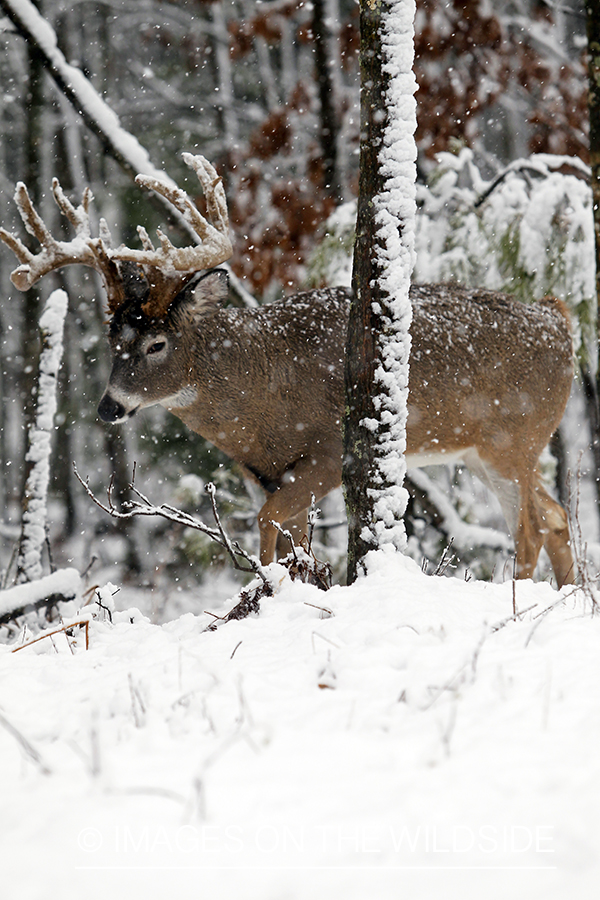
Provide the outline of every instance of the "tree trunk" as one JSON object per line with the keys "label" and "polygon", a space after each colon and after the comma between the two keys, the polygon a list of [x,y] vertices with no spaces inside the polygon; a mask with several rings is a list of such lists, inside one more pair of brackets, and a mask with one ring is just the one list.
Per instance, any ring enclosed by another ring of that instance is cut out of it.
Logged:
{"label": "tree trunk", "polygon": [[[600,0],[586,0],[587,22],[589,91],[588,96],[590,156],[594,225],[596,269],[596,284],[597,298],[600,298]],[[600,410],[599,406],[600,386],[600,366],[598,366],[595,377],[587,370],[582,373],[591,434],[591,445],[594,461],[597,498],[600,504]],[[600,318],[597,311],[596,328],[597,346],[600,346]]]}
{"label": "tree trunk", "polygon": [[17,583],[37,580],[43,576],[42,556],[46,540],[48,487],[50,478],[50,465],[57,400],[56,394],[59,370],[62,357],[64,325],[68,301],[66,292],[56,291],[50,296],[39,324],[42,337],[42,348],[39,365],[36,416],[28,435],[28,452],[26,458],[28,465],[28,477],[24,492],[24,511],[17,567]]}
{"label": "tree trunk", "polygon": [[362,0],[360,7],[361,134],[359,188],[356,234],[354,249],[352,284],[354,296],[350,311],[345,367],[346,403],[344,426],[344,455],[343,480],[349,527],[347,580],[350,585],[356,578],[360,562],[373,545],[362,534],[362,524],[369,516],[372,504],[365,487],[371,483],[376,449],[371,433],[361,423],[374,418],[373,389],[376,352],[376,335],[381,323],[372,306],[379,298],[378,282],[373,277],[373,259],[377,233],[373,209],[373,197],[382,191],[383,177],[377,161],[385,127],[384,102],[386,79],[382,72],[381,21],[381,8],[379,4],[373,8]]}
{"label": "tree trunk", "polygon": [[345,199],[339,164],[339,105],[333,68],[335,60],[332,51],[334,37],[332,30],[333,11],[331,7],[331,0],[313,0],[313,18],[312,27],[315,43],[315,57],[320,107],[320,120],[319,135],[323,166],[323,187],[326,194],[340,203]]}
{"label": "tree trunk", "polygon": [[[43,191],[41,183],[44,101],[44,68],[41,56],[36,48],[27,44],[28,80],[26,99],[25,160],[25,180],[32,201],[39,210]],[[20,389],[24,411],[23,432],[23,459],[27,443],[27,437],[33,424],[35,413],[35,389],[40,349],[38,322],[41,310],[41,300],[39,286],[35,285],[23,294],[22,312],[21,353],[23,363],[20,378]],[[23,481],[21,487],[23,493],[32,466],[26,461],[23,468]],[[27,234],[26,241],[30,249],[36,250],[36,240]],[[35,4],[39,8],[39,2]]]}
{"label": "tree trunk", "polygon": [[[28,186],[29,194],[34,205],[39,208],[42,195],[40,172],[41,168],[41,151],[43,136],[43,127],[44,93],[43,89],[44,69],[41,57],[36,48],[27,44],[28,72],[28,86],[26,100],[25,167],[25,182]],[[33,393],[37,372],[35,364],[39,351],[39,337],[37,326],[40,310],[39,288],[35,286],[24,294],[24,322],[22,351],[24,366],[22,387],[27,418],[30,420],[34,408]],[[37,249],[35,240],[28,235],[27,240],[33,250]]]}
{"label": "tree trunk", "polygon": [[410,310],[408,295],[413,259],[415,158],[414,78],[412,71],[414,1],[410,0],[388,0],[384,3],[361,0],[361,141],[358,212],[352,278],[354,296],[350,312],[345,371],[346,384],[343,479],[349,523],[348,584],[355,580],[367,551],[388,543],[397,548],[404,545],[406,537],[402,520],[408,495],[402,488],[404,465]]}

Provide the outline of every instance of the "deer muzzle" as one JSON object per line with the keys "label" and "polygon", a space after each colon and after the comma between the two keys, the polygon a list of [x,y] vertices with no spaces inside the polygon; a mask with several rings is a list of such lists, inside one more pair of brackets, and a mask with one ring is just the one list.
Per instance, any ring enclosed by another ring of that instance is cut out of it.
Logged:
{"label": "deer muzzle", "polygon": [[138,408],[137,406],[128,411],[123,404],[111,397],[109,393],[105,393],[102,398],[98,406],[98,414],[101,420],[107,423],[120,423],[133,416]]}

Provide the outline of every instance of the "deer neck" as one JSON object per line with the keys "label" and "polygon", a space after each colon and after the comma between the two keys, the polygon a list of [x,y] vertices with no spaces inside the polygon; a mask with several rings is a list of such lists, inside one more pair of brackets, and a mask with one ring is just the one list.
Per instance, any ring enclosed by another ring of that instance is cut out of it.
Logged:
{"label": "deer neck", "polygon": [[186,356],[185,375],[182,379],[182,388],[175,394],[160,403],[180,419],[191,430],[208,440],[232,458],[243,464],[256,440],[251,433],[264,395],[260,367],[257,363],[257,348],[250,332],[243,328],[243,317],[238,310],[220,310],[196,323],[192,331],[194,339]]}

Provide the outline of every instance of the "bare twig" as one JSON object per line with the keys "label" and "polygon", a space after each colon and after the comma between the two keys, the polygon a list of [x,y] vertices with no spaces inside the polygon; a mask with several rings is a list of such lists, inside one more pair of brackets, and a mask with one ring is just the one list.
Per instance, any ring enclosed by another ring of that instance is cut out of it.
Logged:
{"label": "bare twig", "polygon": [[447,545],[444,549],[441,557],[435,569],[432,574],[434,576],[442,576],[450,568],[457,556],[451,551],[454,543],[454,538],[452,537]]}
{"label": "bare twig", "polygon": [[[235,541],[230,540],[221,524],[216,505],[214,486],[208,484],[207,489],[210,496],[217,529],[211,528],[194,516],[168,504],[154,505],[132,482],[129,487],[138,499],[125,502],[124,509],[120,510],[115,506],[112,497],[112,478],[107,491],[107,503],[102,503],[90,488],[88,478],[84,481],[74,464],[74,472],[77,478],[92,501],[107,514],[116,519],[128,519],[138,516],[154,516],[203,533],[227,550],[236,569],[246,572],[252,572],[260,578],[264,584],[268,584],[267,574],[256,558],[248,553]],[[246,565],[240,563],[240,558],[244,560]]]}
{"label": "bare twig", "polygon": [[586,598],[590,601],[592,614],[598,612],[597,588],[598,576],[593,576],[590,571],[590,564],[587,557],[587,544],[584,540],[581,525],[580,510],[581,454],[578,463],[575,487],[573,483],[572,472],[568,472],[567,485],[569,501],[568,506],[570,530],[572,541],[572,547],[580,588]]}
{"label": "bare twig", "polygon": [[501,620],[491,627],[490,633],[494,633],[504,627],[509,623],[517,620],[526,613],[537,607],[538,606],[537,602],[531,605],[502,620]]}
{"label": "bare twig", "polygon": [[312,552],[312,543],[314,534],[314,530],[321,510],[316,507],[316,499],[314,494],[311,494],[311,504],[309,508],[307,518],[308,524],[308,528],[306,552],[310,555]]}
{"label": "bare twig", "polygon": [[288,530],[283,528],[280,523],[276,522],[275,520],[271,520],[270,524],[274,526],[281,536],[285,539],[289,541],[291,550],[295,560],[297,560],[296,548],[294,542],[291,532]]}
{"label": "bare twig", "polygon": [[[221,540],[220,542],[225,548],[229,554],[235,568],[244,571],[252,571],[260,577],[267,584],[267,579],[263,569],[254,558],[245,553],[237,542],[232,542],[226,533],[221,522],[216,502],[216,486],[212,483],[207,483],[205,490],[209,494],[213,514]],[[249,562],[250,568],[240,566],[237,557],[241,556]]]}
{"label": "bare twig", "polygon": [[138,686],[134,682],[131,673],[128,673],[128,682],[130,691],[132,714],[136,728],[140,728],[145,723],[146,708]]}
{"label": "bare twig", "polygon": [[39,753],[17,728],[0,712],[0,725],[15,738],[28,757],[37,765],[42,773],[46,775],[50,774],[51,770],[43,761]]}
{"label": "bare twig", "polygon": [[304,604],[305,605],[318,610],[323,613],[328,617],[334,617],[334,612],[330,609],[325,607],[310,603],[305,601]]}

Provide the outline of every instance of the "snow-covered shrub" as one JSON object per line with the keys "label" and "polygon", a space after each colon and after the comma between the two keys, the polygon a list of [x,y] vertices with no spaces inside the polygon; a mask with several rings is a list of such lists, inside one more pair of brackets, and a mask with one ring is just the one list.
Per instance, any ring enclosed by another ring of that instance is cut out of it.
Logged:
{"label": "snow-covered shrub", "polygon": [[437,168],[429,184],[418,186],[419,213],[417,219],[417,262],[414,274],[414,281],[457,281],[466,285],[508,291],[527,303],[551,294],[565,301],[573,315],[574,333],[577,350],[586,357],[590,352],[595,305],[595,259],[591,189],[588,168],[578,159],[541,154],[515,161],[493,180],[485,181],[475,163],[471,149],[463,148],[459,154],[440,153]]}
{"label": "snow-covered shrub", "polygon": [[[592,202],[588,168],[577,158],[540,154],[515,161],[493,179],[484,178],[470,149],[464,147],[458,154],[442,153],[428,183],[417,185],[418,206],[416,240],[417,259],[413,277],[414,282],[454,281],[462,284],[510,292],[526,303],[550,294],[562,298],[572,312],[576,345],[583,358],[590,354],[594,333],[595,303],[595,261]],[[328,220],[324,237],[311,260],[308,277],[310,285],[350,285],[356,204],[348,203],[339,208]]]}

